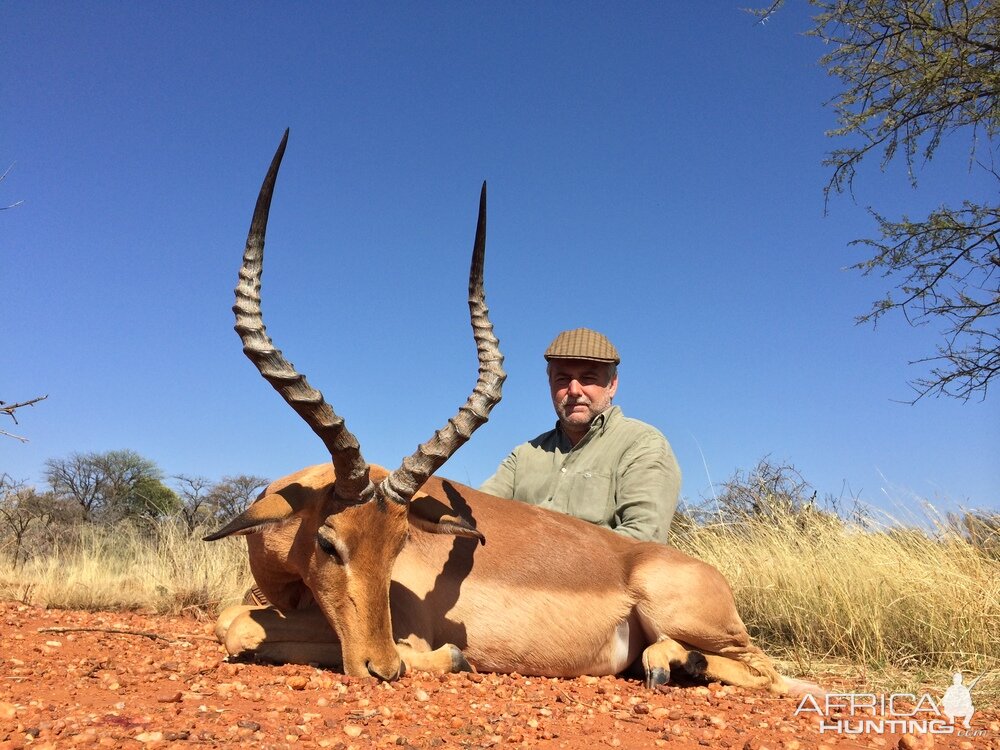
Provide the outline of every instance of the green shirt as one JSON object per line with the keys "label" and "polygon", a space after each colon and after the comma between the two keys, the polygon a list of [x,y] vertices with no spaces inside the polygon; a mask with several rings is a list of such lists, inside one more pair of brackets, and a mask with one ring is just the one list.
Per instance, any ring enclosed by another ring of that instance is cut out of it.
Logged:
{"label": "green shirt", "polygon": [[667,440],[656,428],[637,420],[625,417],[616,405],[594,418],[587,434],[573,447],[559,427],[515,448],[492,476],[483,483],[480,490],[499,497],[512,498],[574,516],[637,539],[665,542],[680,490],[681,472]]}

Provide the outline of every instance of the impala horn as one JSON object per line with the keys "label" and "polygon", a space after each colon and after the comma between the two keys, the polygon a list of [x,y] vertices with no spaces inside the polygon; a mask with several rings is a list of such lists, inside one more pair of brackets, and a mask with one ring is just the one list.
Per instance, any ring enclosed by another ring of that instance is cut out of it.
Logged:
{"label": "impala horn", "polygon": [[336,476],[334,491],[337,497],[347,502],[361,502],[370,499],[374,490],[369,475],[369,468],[361,453],[358,441],[346,427],[345,423],[325,401],[321,392],[311,387],[305,379],[273,344],[266,332],[261,313],[260,292],[266,227],[272,195],[279,167],[287,144],[288,134],[286,130],[261,187],[249,231],[236,290],[236,302],[233,308],[236,318],[235,328],[243,343],[243,351],[263,376],[321,439],[330,453]]}
{"label": "impala horn", "polygon": [[376,496],[406,505],[423,483],[455,453],[488,418],[490,411],[501,399],[502,384],[507,376],[502,368],[503,358],[488,315],[483,282],[486,230],[486,184],[484,181],[481,192],[478,219],[469,278],[469,304],[471,321],[478,353],[479,373],[477,382],[467,401],[451,419],[380,483],[376,489]]}

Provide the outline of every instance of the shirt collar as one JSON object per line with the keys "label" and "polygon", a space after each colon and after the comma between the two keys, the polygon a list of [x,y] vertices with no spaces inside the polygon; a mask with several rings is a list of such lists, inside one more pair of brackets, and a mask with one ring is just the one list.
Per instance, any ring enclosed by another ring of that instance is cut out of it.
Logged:
{"label": "shirt collar", "polygon": [[[613,405],[593,419],[587,432],[576,446],[578,448],[591,440],[594,435],[599,434],[603,434],[612,420],[621,413],[620,407]],[[560,442],[565,444],[569,448],[569,441],[562,429],[559,421],[557,420],[555,428],[559,436]]]}

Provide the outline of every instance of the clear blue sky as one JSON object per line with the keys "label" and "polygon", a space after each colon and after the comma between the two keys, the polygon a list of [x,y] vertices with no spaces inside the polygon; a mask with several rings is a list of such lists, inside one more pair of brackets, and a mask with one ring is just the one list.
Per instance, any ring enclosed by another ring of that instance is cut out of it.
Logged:
{"label": "clear blue sky", "polygon": [[875,232],[865,207],[916,215],[945,201],[986,197],[996,183],[968,169],[967,140],[945,145],[912,191],[901,163],[881,174],[874,162],[859,176],[855,197],[835,197],[824,217],[822,161],[835,120],[824,104],[837,86],[817,64],[823,45],[801,34],[809,25],[806,3],[791,3],[763,27],[730,3],[125,3],[7,3],[2,10],[0,168],[16,164],[0,188],[0,203],[25,202],[0,214],[0,315],[4,345],[0,398],[11,402],[47,393],[48,400],[0,426],[32,441],[0,440],[0,471],[40,484],[44,459],[127,447],[157,461],[168,475],[282,474],[327,458],[323,446],[245,360],[231,322],[232,289],[259,184],[285,126],[292,133],[272,209],[263,289],[265,318],[276,343],[346,419],[370,461],[394,466],[457,409],[475,382],[475,358],[464,290],[480,182],[490,183],[487,295],[510,375],[494,416],[441,472],[474,486],[486,478],[512,447],[553,425],[541,353],[559,330],[585,325],[606,332],[623,354],[618,404],[666,433],[684,470],[683,496],[694,500],[764,456],[793,463],[821,494],[852,494],[897,512],[924,499],[944,507],[1000,508],[1000,395],[980,404],[928,399],[909,407],[906,381],[923,373],[906,362],[931,353],[937,332],[889,319],[875,331],[852,323],[885,285],[843,269],[864,256],[849,240]]}

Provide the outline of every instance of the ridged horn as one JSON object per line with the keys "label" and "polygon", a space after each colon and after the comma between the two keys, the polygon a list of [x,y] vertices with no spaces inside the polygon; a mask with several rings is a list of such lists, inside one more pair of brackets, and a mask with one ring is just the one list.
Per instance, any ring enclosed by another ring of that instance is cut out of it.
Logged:
{"label": "ridged horn", "polygon": [[488,418],[490,411],[501,399],[502,384],[507,376],[502,368],[503,358],[488,315],[483,282],[486,228],[486,185],[484,181],[481,193],[478,219],[469,279],[469,304],[472,326],[478,353],[479,373],[477,382],[467,401],[452,418],[413,454],[405,459],[400,467],[387,476],[376,488],[376,495],[398,503],[407,503],[423,483],[455,453]]}
{"label": "ridged horn", "polygon": [[336,475],[335,493],[341,499],[352,502],[370,499],[374,489],[369,476],[369,467],[362,456],[357,439],[346,427],[344,422],[325,401],[321,392],[311,387],[304,376],[295,369],[274,346],[266,331],[261,312],[260,293],[266,227],[273,190],[288,138],[286,130],[261,186],[247,239],[233,308],[236,318],[235,328],[243,343],[243,351],[263,376],[321,439],[330,452]]}

